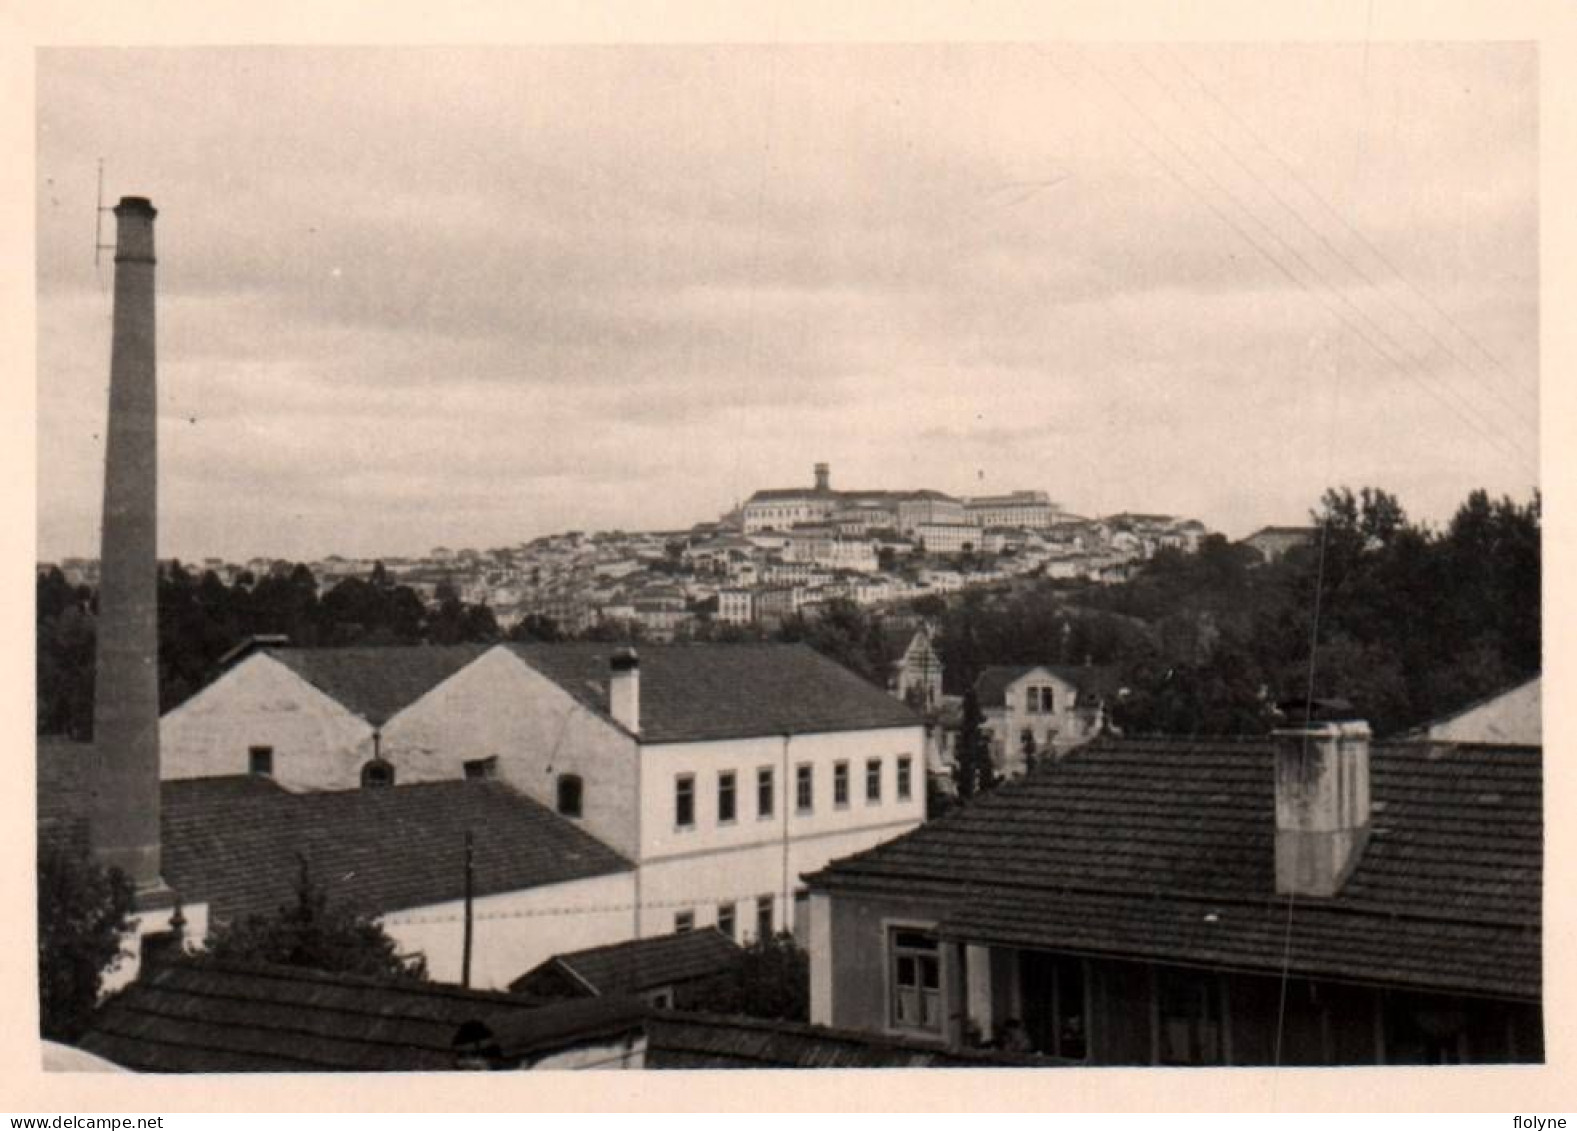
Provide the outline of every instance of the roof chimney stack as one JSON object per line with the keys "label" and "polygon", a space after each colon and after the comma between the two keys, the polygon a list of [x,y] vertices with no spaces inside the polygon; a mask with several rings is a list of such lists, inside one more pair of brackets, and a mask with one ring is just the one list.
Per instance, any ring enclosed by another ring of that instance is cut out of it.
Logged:
{"label": "roof chimney stack", "polygon": [[609,708],[613,719],[633,733],[640,734],[640,673],[638,656],[634,649],[622,648],[615,652],[610,661]]}
{"label": "roof chimney stack", "polygon": [[1275,869],[1277,894],[1322,897],[1335,896],[1360,860],[1368,836],[1370,812],[1370,730],[1366,722],[1355,720],[1313,720],[1275,730]]}
{"label": "roof chimney stack", "polygon": [[819,462],[814,465],[815,489],[819,492],[826,492],[830,490],[830,465],[825,462]]}
{"label": "roof chimney stack", "polygon": [[136,885],[139,907],[155,906],[170,896],[161,879],[158,667],[157,663],[156,434],[157,430],[153,205],[143,197],[124,197],[113,210],[117,219],[110,388],[101,551],[100,609],[97,630],[93,804],[90,840],[96,860],[122,870]]}

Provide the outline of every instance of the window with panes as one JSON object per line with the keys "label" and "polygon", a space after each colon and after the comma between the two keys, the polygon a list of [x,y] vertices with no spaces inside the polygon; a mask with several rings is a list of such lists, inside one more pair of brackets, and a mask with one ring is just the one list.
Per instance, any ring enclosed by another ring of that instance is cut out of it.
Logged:
{"label": "window with panes", "polygon": [[926,932],[910,929],[893,929],[889,939],[890,963],[889,969],[891,1014],[890,1021],[892,1027],[927,1032],[940,1032],[942,1020],[941,1000],[940,951],[936,938]]}
{"label": "window with panes", "polygon": [[758,793],[758,817],[771,817],[775,810],[775,794],[774,771],[769,766],[758,769],[757,789]]}
{"label": "window with panes", "polygon": [[681,828],[693,827],[695,823],[695,809],[694,778],[690,775],[684,775],[676,778],[675,791],[675,825]]}

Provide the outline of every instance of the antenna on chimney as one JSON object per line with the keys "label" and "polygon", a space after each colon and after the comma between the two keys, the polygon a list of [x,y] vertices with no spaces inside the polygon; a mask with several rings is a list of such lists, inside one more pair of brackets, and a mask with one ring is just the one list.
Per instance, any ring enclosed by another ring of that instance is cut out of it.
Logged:
{"label": "antenna on chimney", "polygon": [[103,205],[103,184],[104,162],[101,156],[98,161],[95,231],[94,263],[96,270],[100,264],[100,252],[104,250],[115,250],[117,245],[108,245],[102,242],[102,218],[103,214],[114,210]]}

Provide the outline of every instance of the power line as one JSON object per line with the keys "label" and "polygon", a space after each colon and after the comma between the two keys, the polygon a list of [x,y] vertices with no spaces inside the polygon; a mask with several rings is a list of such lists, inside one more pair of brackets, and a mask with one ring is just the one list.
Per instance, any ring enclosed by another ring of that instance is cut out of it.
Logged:
{"label": "power line", "polygon": [[[1527,460],[1527,456],[1514,441],[1500,435],[1491,435],[1449,398],[1455,394],[1448,388],[1436,389],[1407,370],[1365,330],[1316,293],[1307,281],[1294,272],[1272,252],[1211,200],[1207,194],[1180,174],[1172,164],[1151,145],[1124,125],[1122,130],[1186,190],[1195,196],[1242,239],[1294,285],[1317,299],[1343,326],[1366,344],[1383,360],[1458,417],[1465,426],[1506,455],[1518,460]],[[1332,285],[1304,257],[1204,168],[1142,110],[1103,72],[1086,61],[1085,66],[1116,92],[1138,116],[1142,118],[1201,173],[1208,183],[1263,229],[1309,272],[1322,287],[1348,306],[1396,348],[1401,348],[1365,311]],[[1060,73],[1067,75],[1067,71],[1053,61]]]}
{"label": "power line", "polygon": [[[1147,114],[1104,72],[1086,60],[1084,65],[1117,93],[1131,109],[1158,133],[1199,172],[1211,186],[1254,222],[1309,273],[1318,284],[1355,313],[1396,351],[1421,371],[1423,378],[1414,377],[1388,352],[1328,303],[1321,303],[1396,370],[1453,412],[1465,425],[1508,455],[1520,460],[1528,458],[1517,441],[1492,422],[1494,437],[1458,407],[1471,413],[1474,408],[1448,387],[1433,388],[1428,383],[1428,372],[1371,316],[1342,291],[1337,288],[1306,258],[1170,136],[1166,129]],[[1314,295],[1307,282],[1292,272],[1261,244],[1229,220],[1230,226],[1300,288]],[[1158,160],[1187,188],[1197,195],[1224,219],[1224,215],[1196,188],[1178,175],[1166,160],[1146,145],[1147,151]]]}
{"label": "power line", "polygon": [[[1386,292],[1377,281],[1337,247],[1298,210],[1205,124],[1203,132],[1284,210],[1289,214],[1333,256],[1356,275],[1363,282],[1387,298],[1391,305],[1432,341],[1438,349],[1472,375],[1472,366],[1410,311]],[[1536,421],[1530,421],[1492,385],[1486,383],[1480,386],[1498,401],[1519,424],[1532,430],[1537,435]],[[1141,60],[1135,59],[1137,67],[1182,110],[1182,104],[1173,91]]]}
{"label": "power line", "polygon": [[[1431,295],[1419,287],[1360,229],[1341,214],[1328,200],[1305,181],[1293,166],[1256,132],[1232,107],[1205,84],[1172,47],[1168,51],[1179,69],[1246,134],[1252,139],[1255,144],[1284,170],[1297,185],[1346,231],[1358,241],[1390,272],[1391,276],[1426,304],[1470,344],[1494,367],[1512,381],[1519,380],[1514,373],[1469,330],[1456,319]],[[1493,395],[1500,396],[1494,386],[1486,386]]]}

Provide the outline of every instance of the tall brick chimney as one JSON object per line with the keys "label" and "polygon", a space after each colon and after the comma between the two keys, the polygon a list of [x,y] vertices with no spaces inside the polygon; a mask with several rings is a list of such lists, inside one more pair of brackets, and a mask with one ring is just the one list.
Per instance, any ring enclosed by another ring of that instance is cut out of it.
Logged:
{"label": "tall brick chimney", "polygon": [[825,492],[830,490],[830,465],[825,462],[819,462],[814,465],[815,489],[819,492]]}
{"label": "tall brick chimney", "polygon": [[1370,729],[1363,720],[1312,721],[1274,731],[1275,755],[1275,870],[1277,894],[1322,897],[1335,896],[1358,863],[1368,839],[1370,819]]}
{"label": "tall brick chimney", "polygon": [[156,433],[157,424],[153,221],[157,213],[146,198],[125,196],[113,210],[117,219],[111,371],[103,518],[94,716],[95,769],[90,843],[96,860],[122,870],[136,885],[140,906],[156,906],[169,896],[161,878],[158,668],[157,664]]}

